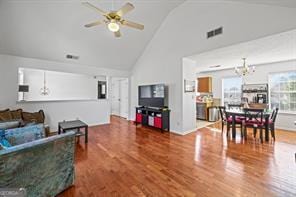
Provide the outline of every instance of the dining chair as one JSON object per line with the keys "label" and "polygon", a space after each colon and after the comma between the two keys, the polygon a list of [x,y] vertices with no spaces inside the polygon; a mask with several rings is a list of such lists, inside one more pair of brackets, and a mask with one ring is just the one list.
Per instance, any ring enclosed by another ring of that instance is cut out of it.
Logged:
{"label": "dining chair", "polygon": [[275,124],[278,112],[278,110],[280,109],[276,108],[274,109],[273,110],[273,111],[268,123],[269,125],[269,130],[270,128],[272,138],[275,140]]}
{"label": "dining chair", "polygon": [[[243,104],[228,104],[228,109],[239,110],[243,107]],[[244,118],[244,116],[237,116],[237,117],[239,120],[243,120]],[[242,121],[238,121],[240,122]]]}
{"label": "dining chair", "polygon": [[[228,113],[226,111],[226,107],[224,106],[218,106],[221,118],[222,122],[221,120],[222,126],[222,134],[224,130],[224,125],[228,126],[227,127],[227,131],[226,135],[228,136],[229,134],[230,128],[232,125],[232,116]],[[237,127],[239,126],[242,132],[243,135],[243,130],[242,121],[238,118],[236,118],[235,122],[235,126]]]}
{"label": "dining chair", "polygon": [[228,104],[228,109],[240,109],[242,106],[242,104]]}
{"label": "dining chair", "polygon": [[226,113],[226,107],[224,106],[219,106],[218,109],[219,107],[219,112],[221,117],[222,129],[222,134],[224,130],[224,125],[227,125],[227,136],[228,136],[230,128],[229,117],[227,117],[228,115]]}
{"label": "dining chair", "polygon": [[265,129],[265,124],[263,115],[264,111],[264,109],[260,109],[246,108],[245,110],[244,108],[245,115],[245,119],[243,120],[244,134],[246,140],[247,138],[247,128],[253,128],[253,135],[256,139],[257,129],[260,129],[260,138],[261,144],[263,141],[263,129]]}

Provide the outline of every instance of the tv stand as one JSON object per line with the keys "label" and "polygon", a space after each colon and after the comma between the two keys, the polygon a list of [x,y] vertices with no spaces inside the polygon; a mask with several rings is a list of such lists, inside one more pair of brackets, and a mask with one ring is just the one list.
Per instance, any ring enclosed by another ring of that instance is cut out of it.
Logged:
{"label": "tv stand", "polygon": [[161,129],[162,132],[166,130],[166,131],[170,131],[170,110],[167,108],[159,108],[147,107],[143,106],[145,107],[136,107],[136,119],[135,121],[136,125],[140,124],[144,126],[150,126],[156,128]]}

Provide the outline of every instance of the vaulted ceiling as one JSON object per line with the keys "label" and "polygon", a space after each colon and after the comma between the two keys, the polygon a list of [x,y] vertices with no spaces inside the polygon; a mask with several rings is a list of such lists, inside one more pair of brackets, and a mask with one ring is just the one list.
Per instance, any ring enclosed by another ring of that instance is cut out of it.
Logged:
{"label": "vaulted ceiling", "polygon": [[196,63],[197,69],[196,67],[197,72],[205,72],[217,70],[227,69],[237,67],[241,67],[243,63],[242,58],[247,58],[247,65],[258,65],[268,63],[285,61],[292,60],[296,60],[296,30],[290,30],[292,31],[285,32],[278,34],[269,36],[255,40],[234,45],[210,51],[192,56],[187,58],[194,60]]}
{"label": "vaulted ceiling", "polygon": [[[128,0],[135,6],[134,10],[125,16],[126,19],[144,24],[146,28],[142,31],[128,28],[122,28],[122,38],[117,38],[103,25],[86,29],[84,25],[99,19],[104,19],[98,13],[83,6],[80,0],[0,0],[0,54],[6,54],[57,61],[69,62],[66,58],[66,54],[71,54],[80,56],[79,60],[69,60],[70,62],[107,68],[122,69],[126,70],[131,68],[144,49],[147,44],[170,11],[185,0],[154,0],[150,1],[144,0]],[[112,9],[112,0],[89,0],[92,4],[107,11]],[[128,1],[122,0],[114,0],[114,10],[118,9]]]}
{"label": "vaulted ceiling", "polygon": [[[117,69],[127,70],[131,69],[163,21],[170,11],[182,3],[185,0],[129,0],[137,8],[126,15],[126,19],[141,23],[145,25],[145,29],[142,31],[126,28],[122,28],[122,38],[115,38],[111,32],[109,32],[105,26],[99,26],[87,29],[82,26],[97,19],[103,18],[95,12],[81,5],[81,0],[0,0],[0,54],[7,54],[55,61],[70,62],[87,65]],[[235,0],[244,3],[257,3],[275,6],[296,7],[296,0]],[[108,11],[112,8],[112,0],[91,0],[90,2],[100,8]],[[128,1],[120,0],[114,0],[114,9],[118,9]],[[79,60],[68,60],[64,57],[68,54],[80,56]],[[194,0],[194,3],[200,3],[205,2],[205,0]],[[220,0],[219,1],[231,2],[234,0]],[[218,0],[206,0],[214,3]]]}

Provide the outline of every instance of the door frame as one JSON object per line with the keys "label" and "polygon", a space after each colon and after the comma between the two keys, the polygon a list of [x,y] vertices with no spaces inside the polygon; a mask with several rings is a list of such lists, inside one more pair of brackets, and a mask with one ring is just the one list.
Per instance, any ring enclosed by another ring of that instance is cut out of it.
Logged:
{"label": "door frame", "polygon": [[[111,77],[110,81],[111,83],[111,103],[111,115],[112,115],[124,118],[128,120],[129,118],[129,106],[130,98],[129,94],[130,88],[130,81],[128,77]],[[126,116],[122,116],[121,109],[122,102],[123,98],[121,98],[121,81],[122,81],[125,80],[127,81],[127,90],[126,110]],[[115,81],[118,82],[118,87],[119,105],[118,114],[113,114],[113,95],[114,90],[113,89],[113,84]]]}

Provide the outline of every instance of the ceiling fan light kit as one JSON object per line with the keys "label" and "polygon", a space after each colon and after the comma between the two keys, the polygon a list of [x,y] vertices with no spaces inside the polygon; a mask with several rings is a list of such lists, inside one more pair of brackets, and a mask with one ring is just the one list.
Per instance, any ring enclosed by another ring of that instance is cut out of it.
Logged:
{"label": "ceiling fan light kit", "polygon": [[119,24],[114,20],[111,20],[111,22],[109,22],[108,27],[108,29],[112,32],[118,32],[120,28]]}
{"label": "ceiling fan light kit", "polygon": [[112,32],[113,32],[115,37],[120,37],[121,35],[120,30],[121,26],[124,26],[137,29],[139,30],[143,30],[144,29],[144,25],[129,21],[126,20],[122,18],[124,15],[131,11],[135,8],[131,3],[126,3],[122,8],[117,11],[114,11],[106,12],[99,8],[87,2],[83,2],[82,4],[91,9],[92,9],[100,14],[104,17],[105,17],[105,20],[101,21],[96,21],[85,25],[86,29],[87,28],[103,24],[104,23],[106,24],[108,29]]}

